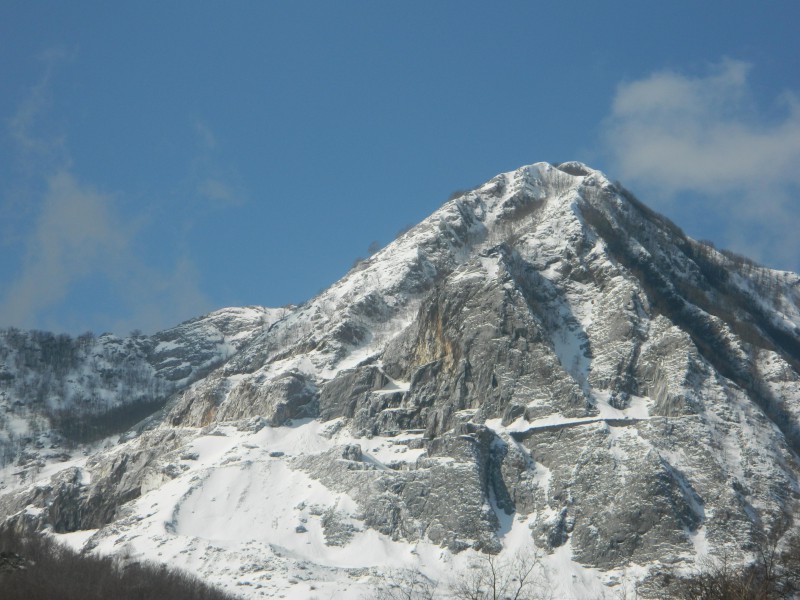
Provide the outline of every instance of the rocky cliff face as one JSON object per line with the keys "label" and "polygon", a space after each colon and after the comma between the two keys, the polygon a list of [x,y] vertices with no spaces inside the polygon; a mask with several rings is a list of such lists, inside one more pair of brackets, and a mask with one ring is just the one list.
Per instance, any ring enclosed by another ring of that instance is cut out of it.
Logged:
{"label": "rocky cliff face", "polygon": [[[87,546],[108,552],[135,535],[149,542],[128,543],[126,552],[145,555],[180,564],[196,564],[222,582],[306,597],[312,586],[357,597],[372,575],[413,546],[415,558],[400,563],[434,574],[436,564],[462,561],[473,552],[499,553],[535,545],[553,570],[573,574],[572,597],[594,597],[602,585],[633,585],[664,564],[690,564],[707,554],[726,553],[746,561],[754,539],[791,523],[800,490],[800,277],[770,270],[687,238],[679,228],[584,164],[538,164],[501,175],[453,200],[304,305],[279,313],[226,311],[134,343],[141,360],[160,381],[172,383],[170,401],[145,432],[89,457],[30,489],[21,485],[0,500],[0,514],[26,527],[92,531]],[[371,548],[379,538],[382,551],[353,558],[355,548]],[[232,563],[211,560],[222,547]],[[214,509],[218,498],[233,515]]]}

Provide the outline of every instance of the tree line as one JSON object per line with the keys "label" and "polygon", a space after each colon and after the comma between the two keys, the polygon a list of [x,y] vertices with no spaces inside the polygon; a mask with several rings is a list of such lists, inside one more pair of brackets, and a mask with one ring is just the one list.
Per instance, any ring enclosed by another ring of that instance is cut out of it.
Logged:
{"label": "tree line", "polygon": [[202,581],[188,572],[168,569],[164,566],[140,562],[124,562],[112,557],[78,553],[40,534],[21,536],[9,527],[0,527],[0,596],[5,600],[147,600],[157,598],[168,598],[172,600],[231,600],[235,597]]}

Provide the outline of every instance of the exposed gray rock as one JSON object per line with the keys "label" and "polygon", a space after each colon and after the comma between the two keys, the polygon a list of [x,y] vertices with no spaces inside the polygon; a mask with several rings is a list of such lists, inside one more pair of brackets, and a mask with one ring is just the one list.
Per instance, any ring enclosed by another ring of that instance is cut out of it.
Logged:
{"label": "exposed gray rock", "polygon": [[171,473],[167,465],[172,452],[181,446],[184,436],[174,430],[161,430],[145,434],[136,442],[106,455],[100,455],[89,460],[85,469],[71,467],[55,474],[46,485],[39,485],[0,498],[0,514],[18,522],[23,528],[36,530],[48,527],[59,533],[98,528],[111,522],[120,516],[120,509],[128,502],[177,475],[180,471]]}
{"label": "exposed gray rock", "polygon": [[379,368],[372,366],[367,366],[343,372],[323,385],[320,391],[319,403],[320,419],[328,420],[340,417],[352,417],[368,403],[370,392],[383,388],[390,382],[387,377]]}
{"label": "exposed gray rock", "polygon": [[355,527],[351,524],[347,522],[347,516],[337,511],[332,507],[321,516],[321,521],[326,545],[333,546],[344,546],[348,544],[354,535]]}
{"label": "exposed gray rock", "polygon": [[257,378],[252,380],[247,380],[233,388],[215,416],[218,421],[234,420],[262,415],[271,426],[279,426],[291,419],[315,417],[318,412],[318,392],[316,386],[300,372],[288,372],[274,379],[261,381]]}
{"label": "exposed gray rock", "polygon": [[362,460],[363,457],[361,447],[357,444],[351,444],[345,446],[342,451],[342,457],[346,460],[354,461],[358,462]]}
{"label": "exposed gray rock", "polygon": [[332,453],[295,459],[298,466],[333,489],[346,492],[361,505],[365,524],[397,539],[415,540],[426,539],[456,551],[472,547],[495,553],[500,547],[496,532],[498,524],[496,513],[490,507],[490,499],[496,492],[490,487],[501,479],[496,473],[499,463],[494,456],[497,439],[486,427],[476,426],[457,434],[448,434],[433,441],[428,455],[418,460],[415,468],[407,472],[374,467],[366,458],[354,469],[354,447],[346,446],[337,454]]}

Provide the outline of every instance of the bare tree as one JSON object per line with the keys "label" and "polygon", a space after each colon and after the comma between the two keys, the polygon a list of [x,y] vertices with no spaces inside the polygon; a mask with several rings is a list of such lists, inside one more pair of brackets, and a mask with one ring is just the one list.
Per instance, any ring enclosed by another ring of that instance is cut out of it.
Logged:
{"label": "bare tree", "polygon": [[421,573],[414,571],[391,570],[385,576],[385,583],[378,587],[376,591],[368,596],[364,596],[364,600],[409,600],[434,600],[442,597],[437,591],[439,587],[438,583],[426,577]]}
{"label": "bare tree", "polygon": [[551,596],[545,571],[539,554],[531,551],[520,553],[506,559],[499,559],[494,556],[481,556],[465,571],[460,571],[446,584],[432,580],[418,572],[403,570],[389,571],[384,577],[384,582],[373,592],[362,600],[457,600],[549,600]]}
{"label": "bare tree", "polygon": [[546,574],[539,555],[533,552],[523,552],[505,560],[490,555],[479,558],[473,567],[450,582],[449,589],[451,598],[455,600],[547,600],[550,596]]}
{"label": "bare tree", "polygon": [[662,583],[662,598],[685,600],[785,600],[796,598],[800,588],[800,537],[797,533],[789,534],[782,545],[781,540],[786,536],[791,520],[777,526],[769,533],[755,539],[754,563],[748,565],[732,559],[726,552],[715,558],[707,558],[700,563],[697,570],[689,575],[667,574]]}

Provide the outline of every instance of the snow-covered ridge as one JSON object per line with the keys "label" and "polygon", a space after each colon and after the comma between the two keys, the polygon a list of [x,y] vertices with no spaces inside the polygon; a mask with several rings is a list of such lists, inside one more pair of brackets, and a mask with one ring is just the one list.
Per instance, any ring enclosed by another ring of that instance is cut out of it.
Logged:
{"label": "snow-covered ridge", "polygon": [[52,462],[66,461],[75,444],[122,431],[162,406],[171,394],[185,387],[231,357],[256,334],[291,312],[290,308],[243,307],[222,309],[150,336],[136,335],[126,338],[107,333],[97,336],[88,333],[75,338],[35,331],[6,330],[0,333],[0,466],[19,475],[3,477],[0,486],[8,485],[11,480],[21,480]]}

